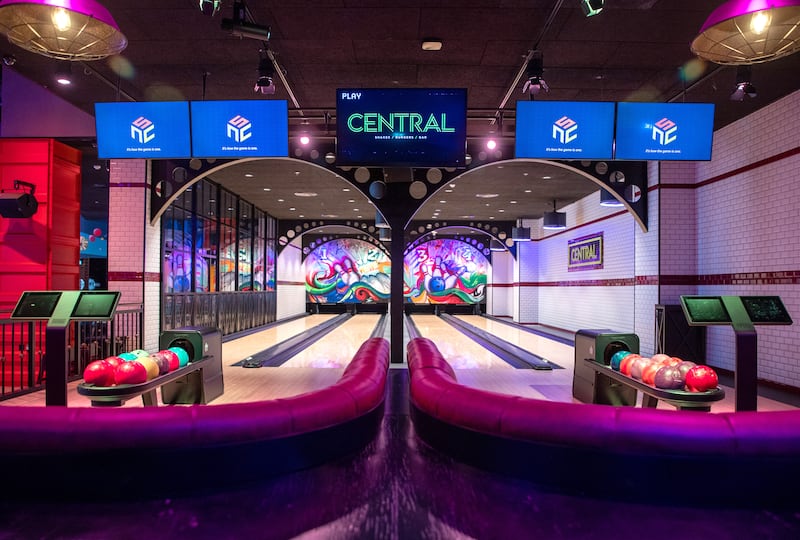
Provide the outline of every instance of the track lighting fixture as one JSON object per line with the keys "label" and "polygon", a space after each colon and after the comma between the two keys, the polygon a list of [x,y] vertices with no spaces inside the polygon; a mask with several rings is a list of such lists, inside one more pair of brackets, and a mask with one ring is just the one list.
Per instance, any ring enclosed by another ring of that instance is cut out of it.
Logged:
{"label": "track lighting fixture", "polygon": [[741,65],[737,67],[736,84],[733,92],[729,98],[733,101],[743,101],[747,98],[755,98],[757,95],[757,91],[751,82],[751,67],[748,65]]}
{"label": "track lighting fixture", "polygon": [[543,56],[542,51],[534,50],[527,66],[526,73],[527,79],[523,87],[523,92],[533,96],[540,94],[543,90],[545,93],[549,91],[549,87],[543,78]]}
{"label": "track lighting fixture", "polygon": [[604,0],[580,0],[581,7],[586,17],[590,17],[599,14],[603,10],[604,4]]}
{"label": "track lighting fixture", "polygon": [[273,81],[274,71],[272,64],[269,58],[263,57],[259,60],[258,71],[258,77],[254,87],[254,92],[268,95],[275,94],[276,88]]}

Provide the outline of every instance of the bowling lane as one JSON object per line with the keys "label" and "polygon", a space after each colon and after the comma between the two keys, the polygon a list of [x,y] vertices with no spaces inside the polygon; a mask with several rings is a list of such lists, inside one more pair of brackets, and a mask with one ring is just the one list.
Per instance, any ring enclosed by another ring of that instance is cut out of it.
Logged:
{"label": "bowling lane", "polygon": [[310,346],[283,364],[279,369],[288,368],[344,368],[350,362],[360,346],[369,338],[380,318],[379,314],[361,314],[351,317],[344,323]]}
{"label": "bowling lane", "polygon": [[223,365],[230,365],[301,333],[327,321],[337,316],[333,314],[316,314],[289,321],[243,337],[223,343],[222,345]]}
{"label": "bowling lane", "polygon": [[433,340],[444,357],[455,370],[505,370],[516,371],[512,366],[459,331],[436,315],[423,315],[415,314],[411,318],[422,336]]}

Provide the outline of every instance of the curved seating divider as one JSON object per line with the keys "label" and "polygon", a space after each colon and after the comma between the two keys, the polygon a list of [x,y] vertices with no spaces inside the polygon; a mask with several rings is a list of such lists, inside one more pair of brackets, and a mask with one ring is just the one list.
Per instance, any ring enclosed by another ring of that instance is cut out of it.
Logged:
{"label": "curved seating divider", "polygon": [[252,403],[131,408],[0,407],[0,462],[15,487],[11,496],[25,495],[26,490],[39,498],[62,495],[113,498],[181,493],[254,480],[319,464],[357,451],[375,437],[382,418],[389,357],[389,344],[384,338],[370,338],[360,347],[338,381],[330,387],[291,397]]}
{"label": "curved seating divider", "polygon": [[696,504],[779,504],[793,500],[785,488],[800,480],[800,411],[707,413],[545,401],[485,391],[460,385],[453,370],[430,339],[416,338],[410,341],[407,348],[410,377],[411,413],[417,433],[426,443],[458,459],[489,470],[527,478],[546,488],[566,492],[631,499],[679,501]]}

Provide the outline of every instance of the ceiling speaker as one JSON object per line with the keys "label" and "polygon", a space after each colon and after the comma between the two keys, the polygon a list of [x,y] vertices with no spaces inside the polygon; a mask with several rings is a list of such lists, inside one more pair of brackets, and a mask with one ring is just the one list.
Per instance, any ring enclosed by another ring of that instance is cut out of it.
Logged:
{"label": "ceiling speaker", "polygon": [[525,241],[531,241],[531,233],[529,227],[512,227],[512,240],[516,242]]}
{"label": "ceiling speaker", "polygon": [[0,216],[10,218],[29,218],[35,214],[38,208],[38,202],[33,195],[26,193],[0,193]]}

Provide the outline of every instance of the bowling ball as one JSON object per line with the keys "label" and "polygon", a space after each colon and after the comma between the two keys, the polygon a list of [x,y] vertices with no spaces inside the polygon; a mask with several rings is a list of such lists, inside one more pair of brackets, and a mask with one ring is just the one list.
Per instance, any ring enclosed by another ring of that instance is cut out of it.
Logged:
{"label": "bowling ball", "polygon": [[137,358],[147,357],[150,356],[150,352],[149,354],[146,350],[140,349],[130,351],[131,355],[132,354]]}
{"label": "bowling ball", "polygon": [[180,367],[183,367],[187,365],[189,361],[189,356],[187,352],[183,348],[179,347],[170,347],[168,350],[173,352],[178,356]]}
{"label": "bowling ball", "polygon": [[642,371],[642,381],[650,385],[654,385],[654,381],[656,373],[665,366],[657,361],[652,361],[644,367]]}
{"label": "bowling ball", "polygon": [[429,281],[428,288],[431,292],[442,292],[445,288],[445,282],[443,278],[438,276],[434,277]]}
{"label": "bowling ball", "polygon": [[620,371],[620,366],[622,359],[631,354],[631,352],[629,351],[622,350],[617,352],[611,357],[610,364],[612,369],[616,371]]}
{"label": "bowling ball", "polygon": [[716,373],[711,367],[703,365],[692,367],[686,374],[685,382],[687,390],[694,392],[704,392],[716,388],[718,385],[718,377]]}
{"label": "bowling ball", "polygon": [[693,362],[689,361],[681,361],[677,366],[679,369],[684,379],[689,370],[696,366],[697,365]]}
{"label": "bowling ball", "polygon": [[147,381],[147,371],[144,365],[137,361],[128,361],[121,364],[115,371],[115,380],[116,384],[140,384]]}
{"label": "bowling ball", "polygon": [[663,363],[670,360],[672,358],[668,355],[659,353],[652,356],[651,359],[655,362],[659,363]]}
{"label": "bowling ball", "polygon": [[673,390],[678,389],[683,389],[684,385],[684,378],[677,366],[663,366],[655,373],[654,380],[654,384],[656,388]]}
{"label": "bowling ball", "polygon": [[117,356],[125,361],[132,361],[137,359],[136,355],[130,352],[124,352],[120,354]]}
{"label": "bowling ball", "polygon": [[157,362],[152,358],[152,357],[148,356],[139,358],[136,361],[144,366],[146,370],[147,374],[147,381],[151,380],[158,376],[160,370]]}
{"label": "bowling ball", "polygon": [[169,360],[165,357],[156,353],[148,357],[154,361],[157,365],[159,370],[159,376],[170,372]]}
{"label": "bowling ball", "polygon": [[620,372],[628,376],[630,376],[631,369],[633,362],[641,357],[640,355],[635,353],[631,353],[623,358],[620,364]]}
{"label": "bowling ball", "polygon": [[114,385],[115,381],[115,367],[110,363],[105,360],[97,360],[88,364],[84,370],[83,375],[85,383],[104,387]]}
{"label": "bowling ball", "polygon": [[651,363],[650,358],[646,358],[640,357],[633,362],[630,369],[630,376],[636,379],[641,380],[644,368]]}
{"label": "bowling ball", "polygon": [[180,366],[180,361],[178,355],[174,352],[170,350],[160,350],[157,354],[164,356],[169,362],[170,371],[176,371]]}
{"label": "bowling ball", "polygon": [[103,359],[106,361],[110,363],[116,369],[120,364],[124,362],[124,359],[123,359],[118,356],[110,356]]}

